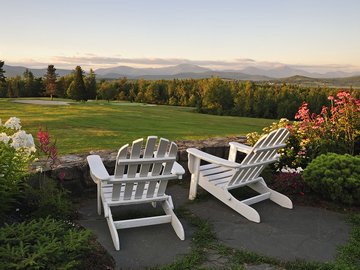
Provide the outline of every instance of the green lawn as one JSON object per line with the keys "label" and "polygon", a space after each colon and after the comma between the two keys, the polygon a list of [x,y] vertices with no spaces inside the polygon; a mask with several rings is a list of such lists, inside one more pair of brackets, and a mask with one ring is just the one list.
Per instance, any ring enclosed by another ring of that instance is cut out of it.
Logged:
{"label": "green lawn", "polygon": [[115,149],[138,138],[153,135],[161,136],[172,140],[183,139],[203,139],[212,137],[244,135],[249,132],[258,131],[270,124],[273,120],[209,115],[196,113],[192,108],[165,106],[146,106],[142,104],[96,102],[76,103],[66,106],[51,106],[15,103],[8,99],[0,99],[0,117],[3,123],[11,116],[21,118],[23,129],[35,136],[39,127],[47,127],[53,138],[57,140],[57,145],[60,154],[86,152],[90,150],[105,149]]}

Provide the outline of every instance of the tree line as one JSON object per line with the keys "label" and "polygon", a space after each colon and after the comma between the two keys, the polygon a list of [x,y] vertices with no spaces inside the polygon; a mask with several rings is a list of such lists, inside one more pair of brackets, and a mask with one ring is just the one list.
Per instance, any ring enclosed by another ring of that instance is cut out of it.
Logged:
{"label": "tree line", "polygon": [[[91,70],[86,76],[80,66],[76,67],[73,73],[60,77],[56,76],[56,70],[53,65],[49,65],[46,74],[41,78],[35,78],[30,70],[26,70],[23,75],[10,78],[6,78],[2,69],[3,64],[0,60],[0,97],[35,97],[44,96],[69,98],[80,101],[85,101],[90,99],[123,100],[135,102],[194,107],[200,112],[213,114],[268,118],[280,118],[284,117],[292,119],[303,101],[307,102],[311,111],[319,113],[322,106],[328,104],[327,96],[336,94],[337,90],[325,87],[305,87],[300,85],[290,84],[257,83],[250,81],[226,80],[216,77],[208,79],[160,80],[129,80],[125,78],[120,78],[116,80],[96,80],[96,74]],[[360,90],[348,89],[354,97],[360,98]]]}

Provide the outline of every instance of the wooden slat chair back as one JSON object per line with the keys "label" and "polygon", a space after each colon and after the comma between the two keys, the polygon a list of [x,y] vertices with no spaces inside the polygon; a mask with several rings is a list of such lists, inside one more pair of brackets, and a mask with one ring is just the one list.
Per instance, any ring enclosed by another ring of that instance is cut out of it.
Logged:
{"label": "wooden slat chair back", "polygon": [[112,193],[112,201],[127,200],[135,200],[150,199],[156,197],[160,197],[164,195],[169,180],[178,179],[177,175],[172,175],[171,170],[176,159],[177,153],[177,146],[175,143],[161,138],[156,152],[155,145],[158,137],[151,136],[147,140],[143,155],[141,157],[141,154],[143,139],[139,139],[133,142],[130,153],[128,156],[129,145],[125,145],[121,147],[117,155],[115,169]]}
{"label": "wooden slat chair back", "polygon": [[[183,168],[176,162],[178,146],[173,142],[169,142],[167,139],[161,138],[156,148],[157,136],[148,136],[144,150],[142,149],[143,139],[138,139],[133,142],[131,147],[127,144],[121,147],[118,152],[115,165],[114,175],[109,175],[106,170],[99,156],[93,155],[87,157],[90,169],[90,174],[92,178],[98,185],[98,213],[101,214],[101,202],[104,209],[104,214],[107,219],[110,231],[116,251],[120,249],[120,244],[117,229],[159,224],[168,222],[171,223],[176,233],[180,239],[184,240],[184,231],[180,222],[173,211],[173,204],[171,196],[166,194],[166,188],[169,180],[173,180],[180,179],[185,172]],[[134,204],[152,203],[155,207],[158,201],[167,215],[129,220],[114,221],[111,212],[111,207]]]}
{"label": "wooden slat chair back", "polygon": [[[279,157],[278,150],[286,146],[285,142],[288,138],[289,134],[288,130],[284,128],[280,128],[263,137],[259,139],[241,163],[241,168],[228,183],[228,188],[230,189],[242,186],[247,185],[252,182],[259,181],[259,177],[261,173],[266,167],[268,164],[275,163]],[[236,151],[237,152],[236,148],[229,150],[232,152]],[[236,161],[231,159],[229,160]]]}
{"label": "wooden slat chair back", "polygon": [[[277,161],[279,157],[278,150],[286,146],[285,142],[289,135],[289,131],[284,128],[280,128],[259,139],[256,144],[252,147],[234,142],[230,142],[230,148],[228,160],[213,156],[194,148],[187,149],[188,154],[188,164],[191,175],[191,181],[189,197],[190,200],[195,199],[197,191],[197,185],[199,185],[220,200],[251,221],[260,222],[260,217],[256,210],[249,206],[262,200],[269,199],[286,208],[292,208],[292,202],[288,197],[273,190],[268,187],[263,178],[259,176],[266,166]],[[228,190],[242,187],[247,186],[258,192],[259,195],[240,201],[235,198]],[[241,163],[235,162],[238,150],[239,151],[247,154]],[[201,165],[201,160],[205,161],[210,164]]]}

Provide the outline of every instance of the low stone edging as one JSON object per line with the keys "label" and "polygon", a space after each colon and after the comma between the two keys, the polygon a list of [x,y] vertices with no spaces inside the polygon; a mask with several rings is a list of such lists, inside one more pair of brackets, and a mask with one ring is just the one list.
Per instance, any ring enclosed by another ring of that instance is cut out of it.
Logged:
{"label": "low stone edging", "polygon": [[[98,151],[91,151],[90,153],[67,155],[59,157],[59,164],[49,171],[47,173],[51,178],[58,179],[63,182],[64,187],[72,192],[73,195],[80,195],[84,193],[95,192],[96,186],[90,177],[88,165],[85,158],[90,154],[95,154],[100,155],[109,173],[112,174],[114,170],[116,157],[118,150],[100,150]],[[196,148],[216,156],[224,158],[228,158],[229,148],[229,142],[234,141],[242,143],[246,143],[246,137],[241,136],[239,137],[213,138],[206,140],[181,140],[175,141],[178,146],[178,156],[177,161],[184,167],[186,172],[185,177],[189,174],[187,167],[187,162],[188,158],[186,150],[188,148]]]}

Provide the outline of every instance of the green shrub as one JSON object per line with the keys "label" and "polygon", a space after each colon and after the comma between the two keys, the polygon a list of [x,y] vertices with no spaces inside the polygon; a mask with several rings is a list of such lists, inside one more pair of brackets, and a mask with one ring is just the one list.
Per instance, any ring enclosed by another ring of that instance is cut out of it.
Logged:
{"label": "green shrub", "polygon": [[56,219],[63,219],[67,220],[73,218],[75,214],[75,210],[67,191],[55,180],[47,177],[41,180],[41,185],[37,187],[30,185],[26,190],[22,204],[19,208],[24,215],[34,217],[32,218],[37,218],[50,216]]}
{"label": "green shrub", "polygon": [[2,222],[5,216],[15,210],[17,201],[22,195],[23,188],[27,185],[25,179],[28,173],[28,167],[33,160],[35,151],[36,151],[32,135],[27,133],[21,129],[21,120],[15,117],[12,117],[3,124],[0,118],[0,196],[1,200],[0,207],[0,222]]}
{"label": "green shrub", "polygon": [[29,222],[23,222],[18,224],[6,225],[0,229],[0,269],[82,269],[82,264],[91,248],[91,232],[87,230],[81,230],[68,223],[61,221],[57,221],[48,217],[44,219],[36,219]]}
{"label": "green shrub", "polygon": [[320,155],[310,163],[303,173],[304,179],[314,191],[323,195],[323,197],[346,204],[360,205],[360,156],[342,155],[331,153],[328,154]]}

